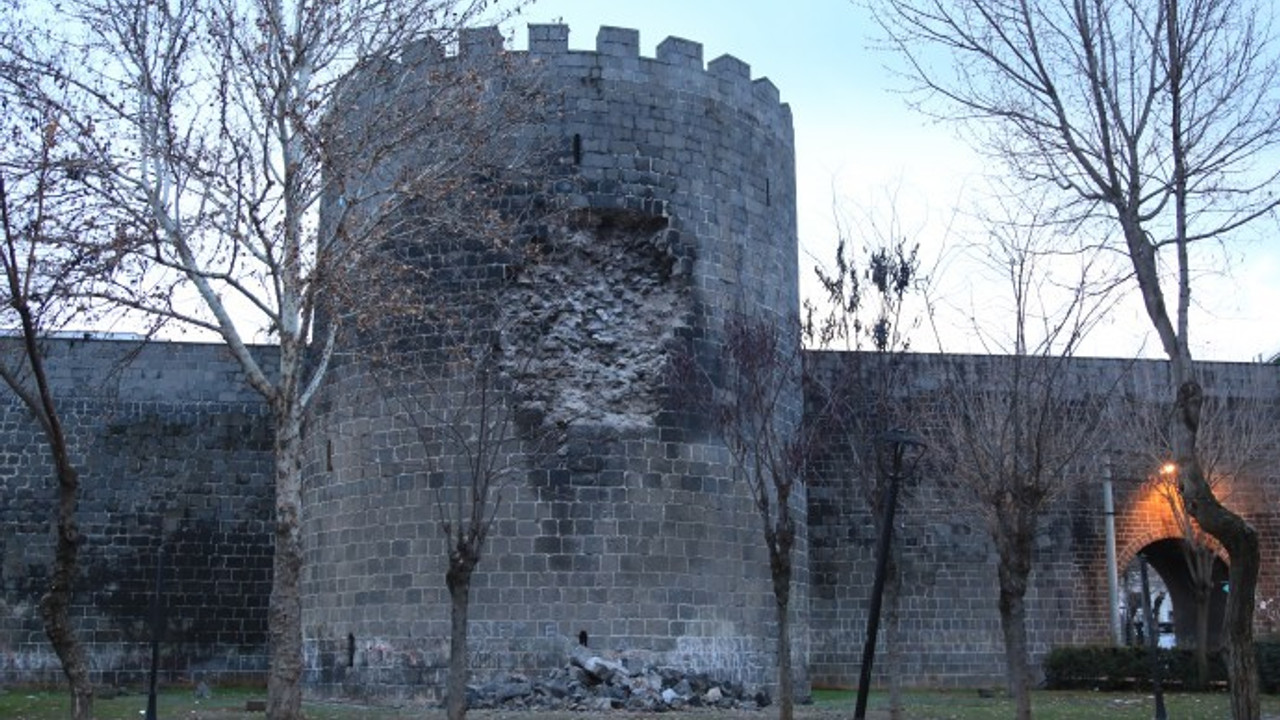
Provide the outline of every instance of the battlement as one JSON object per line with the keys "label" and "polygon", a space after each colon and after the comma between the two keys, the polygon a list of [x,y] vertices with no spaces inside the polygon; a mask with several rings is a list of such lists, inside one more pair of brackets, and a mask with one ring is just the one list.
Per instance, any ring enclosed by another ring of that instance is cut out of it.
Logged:
{"label": "battlement", "polygon": [[436,39],[422,39],[401,51],[402,62],[411,65],[427,60],[435,62],[468,61],[475,62],[505,52],[514,57],[526,56],[546,71],[578,74],[585,79],[668,86],[677,91],[704,97],[751,112],[764,120],[790,128],[791,114],[789,105],[781,102],[779,89],[766,77],[752,78],[750,64],[726,53],[704,64],[702,44],[681,38],[669,36],[658,44],[653,58],[641,56],[639,30],[602,25],[597,33],[594,50],[574,50],[569,47],[570,26],[563,24],[530,24],[527,29],[527,50],[507,50],[501,30],[492,26],[461,29],[451,55]]}
{"label": "battlement", "polygon": [[702,44],[677,37],[668,37],[657,45],[654,59],[641,57],[639,49],[639,32],[633,29],[604,26],[597,33],[594,54],[587,51],[571,51],[568,46],[569,27],[561,24],[538,25],[532,23],[528,28],[528,40],[529,52],[542,58],[573,53],[584,53],[598,56],[603,69],[641,68],[661,72],[659,68],[646,68],[648,64],[661,65],[706,73],[708,81],[713,81],[726,98],[743,99],[752,98],[764,105],[780,105],[780,95],[776,86],[766,77],[751,80],[750,65],[727,53],[712,60],[704,66]]}

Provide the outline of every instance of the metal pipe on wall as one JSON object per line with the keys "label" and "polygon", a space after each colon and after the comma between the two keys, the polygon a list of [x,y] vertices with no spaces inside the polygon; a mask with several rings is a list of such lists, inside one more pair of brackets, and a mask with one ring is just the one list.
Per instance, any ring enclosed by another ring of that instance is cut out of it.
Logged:
{"label": "metal pipe on wall", "polygon": [[1103,475],[1103,498],[1105,526],[1109,624],[1113,643],[1117,645],[1123,645],[1123,631],[1120,619],[1118,572],[1116,550],[1115,514],[1110,462],[1108,457],[1104,462]]}

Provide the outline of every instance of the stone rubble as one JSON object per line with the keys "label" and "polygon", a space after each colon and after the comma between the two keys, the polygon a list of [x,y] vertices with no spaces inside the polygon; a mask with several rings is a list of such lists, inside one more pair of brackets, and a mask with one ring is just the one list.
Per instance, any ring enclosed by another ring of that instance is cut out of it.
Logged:
{"label": "stone rubble", "polygon": [[591,422],[624,429],[651,428],[660,407],[656,392],[667,371],[669,352],[691,309],[691,291],[678,269],[680,248],[675,232],[665,229],[666,222],[623,211],[579,217],[576,223],[586,226],[551,228],[540,244],[542,259],[521,266],[515,281],[505,289],[501,303],[504,353],[503,359],[523,398],[525,409],[540,415],[548,425]]}
{"label": "stone rubble", "polygon": [[616,710],[658,712],[704,707],[727,709],[757,709],[768,706],[771,700],[766,691],[750,691],[738,683],[716,680],[705,673],[684,671],[674,668],[643,665],[631,658],[610,659],[593,654],[585,648],[578,646],[571,655],[566,666],[555,670],[540,678],[531,679],[521,674],[508,674],[485,684],[468,686],[468,708],[473,709],[601,711]]}

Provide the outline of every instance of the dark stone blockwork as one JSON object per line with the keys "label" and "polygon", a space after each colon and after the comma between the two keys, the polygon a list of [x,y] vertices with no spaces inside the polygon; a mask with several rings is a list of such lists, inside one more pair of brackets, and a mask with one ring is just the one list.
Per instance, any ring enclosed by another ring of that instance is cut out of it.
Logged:
{"label": "dark stone blockwork", "polygon": [[[91,340],[53,340],[48,343],[54,386],[81,473],[80,528],[84,539],[76,615],[95,675],[104,683],[138,683],[149,666],[150,616],[159,544],[163,535],[163,602],[166,619],[162,666],[170,679],[201,672],[258,674],[265,668],[266,604],[270,583],[271,427],[264,407],[239,376],[238,366],[217,347],[191,344],[152,344]],[[62,673],[42,631],[37,603],[45,588],[53,556],[52,518],[55,487],[44,439],[26,410],[6,393],[0,410],[0,536],[0,681],[59,681]]]}
{"label": "dark stone blockwork", "polygon": [[[601,28],[592,51],[569,50],[567,26],[530,26],[528,51],[506,57],[518,75],[540,78],[548,105],[545,122],[525,129],[530,147],[552,148],[554,175],[547,187],[548,205],[564,208],[533,235],[542,262],[498,258],[519,272],[484,272],[496,258],[462,252],[431,232],[401,238],[441,281],[431,295],[469,325],[500,327],[503,357],[528,359],[508,369],[521,387],[511,409],[527,442],[509,453],[518,478],[506,486],[491,540],[473,582],[470,605],[472,665],[479,676],[558,669],[582,632],[602,651],[628,651],[649,661],[703,671],[755,686],[773,684],[774,605],[759,522],[745,487],[732,481],[727,452],[711,430],[711,419],[685,409],[669,379],[672,354],[686,347],[713,373],[730,310],[783,319],[799,308],[792,118],[773,85],[730,56],[704,63],[700,44],[670,37],[644,58],[636,30]],[[444,682],[450,602],[443,583],[446,549],[435,506],[437,478],[452,475],[418,444],[401,411],[418,403],[458,408],[467,378],[453,368],[431,366],[426,376],[451,380],[430,391],[408,383],[383,390],[356,354],[334,372],[316,407],[310,440],[304,622],[309,685],[325,695],[435,697]],[[464,32],[459,56],[440,59],[443,69],[480,62],[496,30]],[[807,553],[800,533],[792,607],[803,608],[807,598]],[[806,689],[806,614],[793,619],[797,678]],[[798,423],[802,401],[797,391],[788,397],[787,420]],[[414,228],[411,205],[395,227]],[[802,492],[791,511],[804,514]]]}
{"label": "dark stone blockwork", "polygon": [[[573,168],[554,190],[591,221],[548,230],[545,240],[556,262],[530,269],[557,290],[545,296],[516,283],[487,255],[453,276],[488,294],[483,311],[527,310],[562,350],[533,355],[541,382],[514,413],[522,432],[564,422],[554,447],[513,450],[520,475],[509,486],[472,588],[472,665],[478,677],[559,668],[582,637],[596,650],[696,670],[755,686],[773,684],[773,602],[757,517],[707,419],[681,406],[655,370],[673,347],[686,344],[710,371],[730,308],[784,317],[798,308],[794,175],[790,115],[773,85],[730,56],[703,63],[699,44],[668,38],[651,58],[641,58],[635,31],[602,28],[594,51],[570,51],[564,26],[534,26],[527,55],[563,92],[553,125]],[[97,676],[106,682],[138,682],[148,666],[148,612],[158,545],[164,537],[167,635],[163,665],[170,678],[265,672],[272,513],[271,432],[267,411],[222,348],[205,345],[56,340],[49,357],[83,473],[84,562],[75,612]],[[447,657],[448,601],[444,586],[444,545],[433,503],[447,473],[422,471],[429,454],[395,416],[398,403],[356,359],[338,363],[308,422],[305,497],[304,627],[306,682],[314,695],[437,698]],[[904,495],[899,540],[905,554],[900,673],[908,683],[990,686],[1002,676],[992,548],[981,526],[956,512],[948,480],[924,470]],[[792,599],[795,663],[800,684],[850,685],[856,677],[876,540],[873,524],[839,449],[817,462],[792,511],[803,516]],[[43,442],[27,413],[6,395],[0,405],[0,684],[60,678],[35,609],[53,554],[50,517],[54,492]],[[1056,644],[1107,640],[1102,520],[1097,485],[1087,481],[1044,522],[1029,599],[1031,646],[1037,656]],[[1146,546],[1170,537],[1139,477],[1116,477],[1118,554],[1122,567]],[[1161,398],[1167,379],[1164,363],[1078,360],[1070,370],[1081,389],[1120,385],[1137,398]],[[901,397],[928,396],[957,368],[977,378],[999,372],[1000,358],[912,355],[903,359]],[[1230,499],[1261,532],[1264,559],[1280,553],[1274,461],[1260,477],[1240,478]],[[1228,397],[1280,398],[1280,374],[1264,365],[1205,364],[1205,386]],[[868,382],[873,359],[854,353],[810,353],[804,360],[818,376]],[[1274,562],[1264,566],[1259,598],[1280,596]],[[424,258],[449,258],[422,238]],[[798,391],[788,417],[804,418]]]}

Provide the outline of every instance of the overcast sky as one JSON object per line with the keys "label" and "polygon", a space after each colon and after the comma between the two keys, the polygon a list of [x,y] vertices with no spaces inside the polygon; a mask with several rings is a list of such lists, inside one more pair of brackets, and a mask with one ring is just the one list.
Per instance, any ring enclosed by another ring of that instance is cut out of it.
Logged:
{"label": "overcast sky", "polygon": [[[835,231],[833,207],[840,206],[852,217],[873,216],[884,222],[896,205],[904,232],[920,241],[925,264],[933,268],[933,291],[943,307],[938,341],[928,329],[917,333],[912,345],[920,350],[983,351],[969,325],[971,316],[984,316],[998,342],[1003,294],[1000,280],[984,274],[963,249],[975,239],[955,230],[955,208],[964,205],[984,166],[949,125],[936,125],[909,107],[899,92],[904,86],[885,67],[894,60],[871,47],[874,29],[864,11],[848,0],[538,0],[513,25],[517,48],[524,45],[524,26],[529,23],[564,22],[570,26],[570,48],[592,50],[598,28],[604,25],[639,29],[641,54],[652,58],[656,45],[670,35],[702,43],[705,62],[727,53],[751,65],[753,77],[770,77],[792,109],[796,134],[802,293],[816,258],[828,258]],[[1267,240],[1240,244],[1217,254],[1197,271],[1205,275],[1193,285],[1197,307],[1190,332],[1195,356],[1201,359],[1248,361],[1280,352],[1280,327],[1272,318],[1280,303],[1280,237],[1275,223],[1268,221]],[[1125,288],[1131,300],[1119,306],[1086,342],[1082,355],[1160,357],[1160,350],[1136,296],[1136,287]]]}

